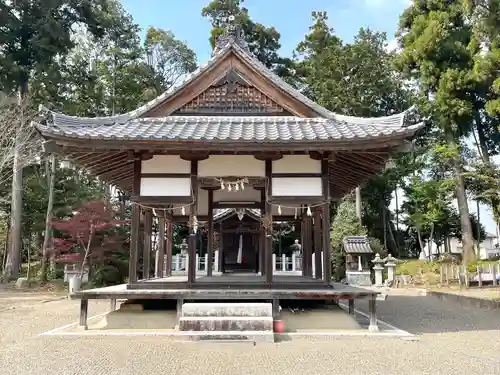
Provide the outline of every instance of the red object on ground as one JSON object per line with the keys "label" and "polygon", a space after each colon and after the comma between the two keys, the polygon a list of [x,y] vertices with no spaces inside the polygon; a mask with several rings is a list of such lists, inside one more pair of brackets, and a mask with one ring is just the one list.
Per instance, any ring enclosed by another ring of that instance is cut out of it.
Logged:
{"label": "red object on ground", "polygon": [[283,321],[281,320],[274,320],[273,323],[273,327],[274,333],[283,333],[285,330],[285,326]]}

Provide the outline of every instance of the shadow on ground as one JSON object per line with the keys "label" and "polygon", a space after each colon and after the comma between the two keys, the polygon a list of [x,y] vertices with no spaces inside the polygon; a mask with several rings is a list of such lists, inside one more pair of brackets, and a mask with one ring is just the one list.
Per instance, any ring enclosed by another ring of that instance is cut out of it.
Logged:
{"label": "shadow on ground", "polygon": [[[500,310],[491,310],[466,306],[454,301],[443,301],[433,296],[403,296],[389,295],[385,301],[377,301],[377,312],[378,318],[399,328],[414,334],[435,333],[487,330],[500,330]],[[356,308],[364,312],[368,311],[368,305],[367,301],[356,301]]]}

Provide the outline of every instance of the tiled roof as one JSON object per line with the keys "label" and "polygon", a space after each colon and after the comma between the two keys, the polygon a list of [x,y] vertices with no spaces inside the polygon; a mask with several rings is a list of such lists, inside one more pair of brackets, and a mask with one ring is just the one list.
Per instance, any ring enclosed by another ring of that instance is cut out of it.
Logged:
{"label": "tiled roof", "polygon": [[365,236],[351,236],[344,238],[343,244],[345,253],[350,254],[368,254],[373,253],[369,243],[369,239]]}
{"label": "tiled roof", "polygon": [[[283,141],[321,141],[362,139],[398,135],[404,137],[413,135],[422,125],[403,127],[406,112],[385,117],[371,118],[362,118],[335,114],[314,102],[287,83],[267,68],[253,55],[230,38],[226,46],[217,50],[209,61],[190,74],[182,81],[151,101],[133,111],[121,115],[95,118],[70,116],[54,112],[42,107],[46,120],[41,124],[37,124],[37,128],[46,136],[55,135],[81,139],[160,140],[258,141],[278,142]],[[254,116],[250,117],[188,116],[172,116],[161,118],[138,118],[184,88],[196,78],[226,56],[232,51],[279,88],[304,104],[321,116],[316,118],[301,118],[289,116],[275,117]]]}
{"label": "tiled roof", "polygon": [[[223,220],[237,214],[238,210],[233,208],[230,208],[226,209],[221,209],[217,212],[215,213],[213,217],[215,221]],[[260,210],[256,209],[252,209],[246,208],[244,210],[246,215],[257,220],[259,220],[261,215]]]}
{"label": "tiled roof", "polygon": [[367,122],[362,124],[354,122],[354,118],[342,118],[342,120],[319,118],[303,118],[288,116],[261,116],[239,117],[213,116],[172,116],[160,118],[147,118],[111,123],[94,123],[86,120],[83,125],[74,118],[56,116],[53,124],[37,125],[38,129],[45,135],[58,135],[72,138],[114,140],[174,140],[239,141],[277,142],[282,141],[323,141],[361,139],[389,136],[411,136],[420,126],[401,127],[390,121],[376,124]]}

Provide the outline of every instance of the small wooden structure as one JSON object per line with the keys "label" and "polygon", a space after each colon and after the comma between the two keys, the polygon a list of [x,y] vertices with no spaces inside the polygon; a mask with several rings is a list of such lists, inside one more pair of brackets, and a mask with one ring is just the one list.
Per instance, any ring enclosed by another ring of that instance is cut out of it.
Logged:
{"label": "small wooden structure", "polygon": [[373,251],[370,246],[369,239],[365,236],[349,236],[344,239],[343,245],[346,256],[346,276],[348,285],[352,285],[367,286],[372,285],[371,276],[371,259],[373,256]]}
{"label": "small wooden structure", "polygon": [[[352,299],[378,294],[370,291],[340,286],[335,290],[331,278],[330,231],[330,201],[338,199],[383,169],[392,152],[402,150],[421,125],[407,125],[405,112],[378,118],[362,118],[336,114],[315,103],[266,68],[251,52],[241,35],[230,30],[217,39],[212,59],[177,85],[150,102],[128,113],[106,117],[86,118],[70,116],[44,109],[36,127],[45,139],[45,151],[60,154],[104,180],[131,195],[132,213],[128,285],[123,287],[79,292],[72,297],[82,299],[82,316],[86,316],[87,299],[92,298],[171,298],[268,299],[291,298]],[[273,276],[273,223],[285,221],[300,223],[303,258],[302,276],[277,277]],[[149,271],[153,214],[158,215],[160,243],[159,264],[172,264],[172,222],[186,223],[190,229],[188,244],[189,265],[186,277],[173,277],[168,266],[165,275],[162,268],[153,280]],[[220,243],[226,271],[235,270],[234,249],[243,233],[243,256],[249,261],[246,275],[213,275],[214,228],[222,224]],[[196,234],[202,222],[207,222],[208,255],[207,276],[196,275]],[[214,219],[214,210],[227,208],[255,213],[240,222]],[[141,221],[145,232],[142,256],[138,253]],[[312,277],[312,256],[315,252],[315,278]],[[138,266],[141,256],[144,266],[139,273]]]}

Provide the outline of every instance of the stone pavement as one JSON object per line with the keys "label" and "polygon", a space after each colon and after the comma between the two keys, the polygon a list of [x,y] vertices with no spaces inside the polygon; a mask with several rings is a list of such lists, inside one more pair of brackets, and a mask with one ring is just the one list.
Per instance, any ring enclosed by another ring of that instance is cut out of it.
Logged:
{"label": "stone pavement", "polygon": [[[403,296],[392,296],[377,304],[381,319],[417,335],[415,339],[369,337],[303,338],[274,344],[222,343],[195,343],[177,342],[167,337],[128,337],[98,336],[84,337],[38,336],[43,332],[77,321],[78,302],[61,300],[25,304],[22,300],[13,308],[3,309],[0,301],[0,373],[11,375],[43,374],[84,375],[172,374],[209,375],[224,374],[238,375],[295,374],[403,374],[407,375],[438,374],[443,375],[467,372],[500,374],[500,316],[497,312],[464,307],[459,304],[440,301],[430,296]],[[108,301],[96,302],[89,303],[90,316],[106,311],[109,306]],[[366,312],[366,303],[358,303],[356,307]]]}

